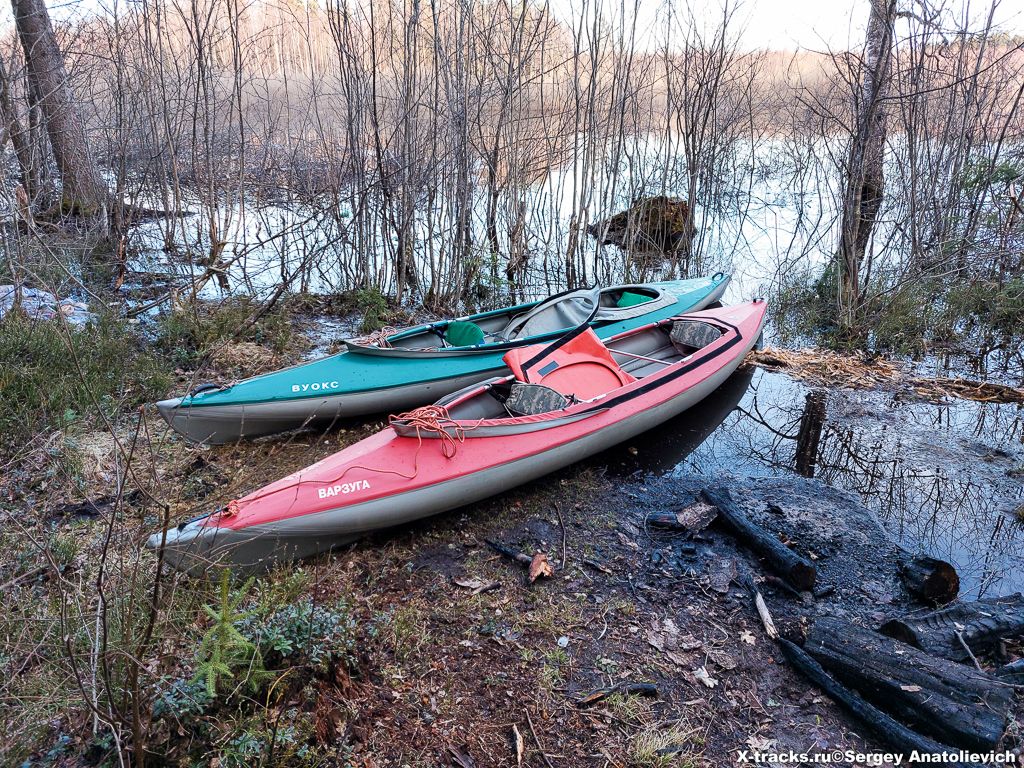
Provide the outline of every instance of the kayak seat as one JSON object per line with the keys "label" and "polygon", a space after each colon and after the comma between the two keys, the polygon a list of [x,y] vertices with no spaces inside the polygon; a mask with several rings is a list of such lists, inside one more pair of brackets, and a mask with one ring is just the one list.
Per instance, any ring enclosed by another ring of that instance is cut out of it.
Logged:
{"label": "kayak seat", "polygon": [[558,332],[573,328],[587,322],[597,310],[600,299],[600,290],[582,289],[553,297],[538,304],[526,312],[512,318],[499,335],[505,338],[512,340]]}
{"label": "kayak seat", "polygon": [[484,342],[484,332],[477,324],[467,321],[453,321],[448,324],[444,335],[444,339],[447,344],[455,347],[474,346]]}
{"label": "kayak seat", "polygon": [[718,328],[707,323],[690,320],[679,320],[673,323],[670,335],[670,340],[678,352],[683,355],[688,355],[711,344],[719,339],[723,333]]}
{"label": "kayak seat", "polygon": [[618,308],[624,308],[634,306],[652,301],[652,297],[635,292],[629,291],[623,291],[615,305]]}
{"label": "kayak seat", "polygon": [[504,402],[505,406],[513,416],[523,416],[540,415],[564,409],[571,402],[564,395],[544,385],[513,382],[511,388],[510,394]]}
{"label": "kayak seat", "polygon": [[635,381],[634,377],[622,369],[592,329],[588,329],[566,341],[549,345],[536,345],[510,350],[503,359],[521,383],[542,384],[566,396],[572,396],[579,400],[589,400]]}

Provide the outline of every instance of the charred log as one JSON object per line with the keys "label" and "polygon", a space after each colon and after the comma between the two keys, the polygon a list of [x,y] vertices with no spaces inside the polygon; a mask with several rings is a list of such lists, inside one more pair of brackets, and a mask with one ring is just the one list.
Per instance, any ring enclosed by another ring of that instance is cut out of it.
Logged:
{"label": "charred log", "polygon": [[902,562],[899,569],[901,580],[910,593],[930,605],[944,605],[956,599],[959,593],[960,581],[956,570],[949,562],[926,556],[917,556]]}
{"label": "charred log", "polygon": [[1002,639],[1024,635],[1024,595],[1019,594],[958,604],[918,616],[910,616],[888,621],[879,629],[882,633],[936,656],[960,662],[971,660],[971,652],[982,655]]}
{"label": "charred log", "polygon": [[646,519],[647,523],[651,526],[685,533],[691,536],[703,531],[718,516],[718,510],[713,506],[702,502],[698,502],[675,512],[669,511],[656,511],[649,514]]}
{"label": "charred log", "polygon": [[705,500],[718,509],[720,517],[738,538],[763,558],[769,567],[799,591],[814,591],[817,573],[815,566],[808,560],[788,548],[776,537],[750,520],[744,511],[732,498],[727,489],[705,489],[702,494]]}
{"label": "charred log", "polygon": [[1003,681],[1018,686],[1024,686],[1024,659],[1018,659],[1018,660],[1002,666],[993,671],[993,675]]}
{"label": "charred log", "polygon": [[803,648],[841,682],[857,690],[869,701],[921,732],[947,744],[986,751],[994,748],[1005,730],[1013,697],[1012,689],[990,675],[967,666],[931,656],[896,640],[837,619],[819,619],[814,624]]}
{"label": "charred log", "polygon": [[[826,672],[822,666],[802,648],[783,638],[779,638],[779,643],[784,655],[791,665],[844,709],[862,722],[884,742],[899,751],[909,753],[915,750],[928,753],[949,753],[956,754],[958,750],[935,741],[914,731],[871,704],[855,692],[844,686]],[[975,768],[977,763],[961,763]]]}

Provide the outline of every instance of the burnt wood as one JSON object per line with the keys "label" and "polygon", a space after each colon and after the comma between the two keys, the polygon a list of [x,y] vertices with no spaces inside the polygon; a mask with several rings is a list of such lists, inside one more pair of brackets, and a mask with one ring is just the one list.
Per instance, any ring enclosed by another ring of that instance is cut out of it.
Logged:
{"label": "burnt wood", "polygon": [[[881,740],[898,751],[908,754],[913,751],[932,753],[948,753],[957,754],[957,750],[918,733],[899,722],[867,701],[857,693],[844,686],[826,672],[822,666],[803,649],[784,638],[779,638],[779,645],[788,662],[805,677],[843,708],[873,731]],[[977,768],[977,763],[956,763]]]}
{"label": "burnt wood", "polygon": [[956,569],[948,562],[928,556],[914,556],[901,562],[899,568],[900,577],[908,591],[923,602],[933,605],[944,605],[956,599],[959,593],[960,579]]}
{"label": "burnt wood", "polygon": [[985,653],[1002,639],[1024,635],[1024,595],[1018,593],[1014,595],[956,604],[918,616],[908,616],[886,622],[880,629],[882,633],[936,656],[961,662],[971,661],[965,643],[975,655]]}
{"label": "burnt wood", "polygon": [[1015,685],[1024,687],[1024,659],[1019,659],[1015,661],[1004,665],[994,670],[993,675],[1005,682]]}
{"label": "burnt wood", "polygon": [[770,568],[800,591],[814,591],[817,574],[816,567],[808,560],[788,548],[775,536],[751,521],[745,512],[732,498],[727,489],[707,489],[702,492],[703,498],[718,509],[720,518],[740,540],[763,558]]}
{"label": "burnt wood", "polygon": [[856,689],[870,702],[923,733],[949,745],[983,751],[993,750],[1005,731],[1014,691],[1003,682],[972,667],[932,656],[891,638],[838,619],[826,618],[815,621],[804,646],[805,650],[842,683]]}

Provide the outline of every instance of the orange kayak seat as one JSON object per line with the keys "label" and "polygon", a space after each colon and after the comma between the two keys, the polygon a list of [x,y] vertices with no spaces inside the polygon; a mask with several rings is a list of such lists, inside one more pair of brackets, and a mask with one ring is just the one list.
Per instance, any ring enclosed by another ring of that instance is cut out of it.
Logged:
{"label": "orange kayak seat", "polygon": [[561,339],[548,345],[537,345],[512,349],[502,358],[519,381],[531,384],[541,384],[565,396],[581,400],[589,400],[636,381],[634,377],[620,367],[592,329],[587,328],[580,333]]}

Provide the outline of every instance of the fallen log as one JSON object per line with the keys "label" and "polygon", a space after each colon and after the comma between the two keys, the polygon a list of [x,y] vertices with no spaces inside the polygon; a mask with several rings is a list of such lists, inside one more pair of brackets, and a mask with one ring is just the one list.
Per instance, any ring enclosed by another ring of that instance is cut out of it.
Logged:
{"label": "fallen log", "polygon": [[683,532],[691,536],[703,530],[717,517],[718,513],[714,506],[702,502],[698,502],[676,512],[668,511],[658,511],[650,513],[646,519],[648,524],[655,527]]}
{"label": "fallen log", "polygon": [[933,605],[944,605],[956,599],[959,593],[960,581],[956,570],[949,562],[926,556],[915,556],[901,562],[899,566],[899,574],[904,585],[910,593],[927,603]]}
{"label": "fallen log", "polygon": [[[778,642],[784,655],[792,666],[843,708],[867,726],[882,740],[897,751],[907,754],[916,751],[924,753],[958,755],[958,750],[928,738],[907,727],[865,700],[860,695],[844,686],[826,672],[822,666],[802,648],[783,638],[779,638]],[[963,765],[978,768],[978,763],[956,761],[957,765]]]}
{"label": "fallen log", "polygon": [[910,616],[891,620],[880,626],[881,633],[936,656],[960,662],[971,661],[971,655],[983,653],[1002,639],[1024,635],[1024,595],[1018,594],[958,604],[918,616]]}
{"label": "fallen log", "polygon": [[815,621],[803,648],[842,683],[859,691],[867,700],[923,733],[953,746],[989,751],[995,748],[1005,730],[1013,700],[1013,690],[988,674],[949,660],[933,657],[893,639],[841,620],[826,618]]}
{"label": "fallen log", "polygon": [[[786,659],[795,669],[844,709],[866,725],[887,744],[904,753],[916,751],[932,754],[950,754],[962,757],[954,749],[915,732],[865,700],[857,693],[845,687],[826,672],[822,666],[802,648],[778,634],[768,608],[752,580],[746,578],[745,582],[754,597],[755,606],[769,637],[776,640]],[[965,761],[957,763],[974,768],[980,768],[979,764]]]}
{"label": "fallen log", "polygon": [[772,534],[751,521],[746,514],[732,498],[727,489],[706,489],[701,493],[704,499],[718,509],[720,517],[739,539],[764,559],[770,568],[785,579],[799,591],[814,591],[817,573],[815,566],[809,561],[788,548]]}
{"label": "fallen log", "polygon": [[1015,661],[1004,665],[994,670],[993,675],[1003,681],[1016,686],[1024,686],[1024,659],[1019,659]]}

